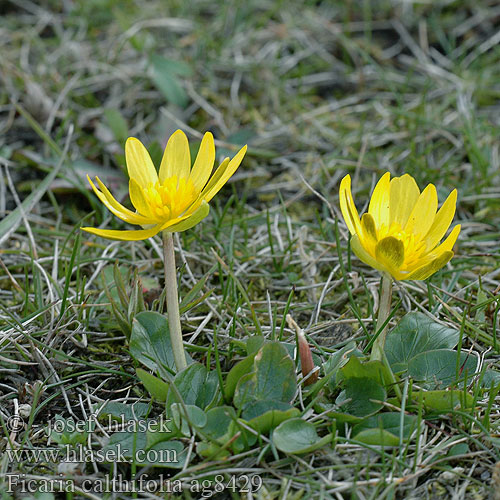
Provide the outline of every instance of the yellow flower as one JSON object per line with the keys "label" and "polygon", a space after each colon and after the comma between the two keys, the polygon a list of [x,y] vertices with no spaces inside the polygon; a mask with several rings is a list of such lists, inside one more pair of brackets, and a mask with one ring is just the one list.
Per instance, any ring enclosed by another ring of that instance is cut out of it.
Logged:
{"label": "yellow flower", "polygon": [[360,260],[378,270],[388,273],[398,280],[424,280],[444,266],[454,255],[452,250],[460,231],[460,225],[456,225],[445,240],[439,244],[451,224],[456,209],[457,191],[453,190],[439,210],[436,188],[430,183],[421,193],[414,179],[408,174],[391,179],[388,171],[379,181],[373,191],[368,210],[360,219],[352,197],[350,176],[346,175],[342,180],[340,187],[340,207],[347,226],[352,236],[351,245],[354,252]]}
{"label": "yellow flower", "polygon": [[126,162],[129,176],[129,189],[130,199],[137,212],[129,210],[117,201],[98,177],[96,178],[100,191],[94,184],[88,175],[87,178],[95,193],[103,204],[115,215],[127,223],[143,226],[141,230],[107,230],[88,227],[82,227],[86,231],[109,239],[120,240],[141,240],[149,238],[162,231],[175,232],[187,230],[195,225],[208,215],[209,209],[208,203],[234,173],[239,166],[246,152],[247,146],[243,147],[232,159],[226,158],[210,178],[215,158],[215,146],[212,134],[208,131],[202,139],[198,154],[192,168],[190,152],[187,137],[181,130],[177,130],[170,138],[165,149],[158,174],[147,150],[138,139],[131,137],[127,140],[125,147]]}

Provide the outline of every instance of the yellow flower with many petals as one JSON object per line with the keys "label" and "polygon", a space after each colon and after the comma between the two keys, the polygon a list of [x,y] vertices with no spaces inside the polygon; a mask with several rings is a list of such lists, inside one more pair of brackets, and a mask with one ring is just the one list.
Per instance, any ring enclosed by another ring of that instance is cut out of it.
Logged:
{"label": "yellow flower with many petals", "polygon": [[210,132],[205,133],[194,164],[191,169],[191,156],[187,137],[181,130],[177,130],[170,138],[165,149],[158,174],[147,150],[138,139],[131,137],[127,140],[125,147],[126,162],[129,176],[129,189],[130,199],[137,212],[129,210],[117,201],[98,177],[96,179],[99,188],[87,177],[95,193],[103,204],[115,215],[127,223],[142,226],[140,230],[108,230],[89,227],[82,227],[86,231],[109,239],[120,240],[141,240],[149,238],[162,231],[175,232],[187,230],[195,225],[208,215],[209,209],[208,203],[230,178],[239,166],[246,152],[247,146],[243,147],[232,159],[226,158],[210,178],[215,159],[215,148],[213,136]]}
{"label": "yellow flower with many petals", "polygon": [[397,280],[424,280],[444,266],[454,255],[452,250],[460,231],[460,225],[456,225],[445,240],[439,244],[451,224],[456,209],[457,191],[453,190],[439,210],[436,188],[430,183],[421,193],[414,179],[408,174],[391,179],[388,171],[379,181],[373,191],[368,210],[360,219],[352,197],[350,176],[346,175],[342,180],[340,187],[340,207],[347,226],[352,236],[351,247],[360,260],[378,270],[388,273]]}

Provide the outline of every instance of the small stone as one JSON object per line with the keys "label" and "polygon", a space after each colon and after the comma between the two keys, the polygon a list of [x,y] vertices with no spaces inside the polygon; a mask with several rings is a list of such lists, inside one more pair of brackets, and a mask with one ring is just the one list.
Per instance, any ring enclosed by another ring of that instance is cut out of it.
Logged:
{"label": "small stone", "polygon": [[58,474],[62,474],[64,476],[69,475],[82,474],[84,469],[84,465],[83,463],[75,462],[62,462],[58,464]]}
{"label": "small stone", "polygon": [[19,404],[18,412],[20,416],[24,419],[28,418],[30,415],[32,410],[32,406],[29,404],[21,404],[20,406]]}
{"label": "small stone", "polygon": [[441,480],[448,482],[453,482],[457,480],[458,479],[458,475],[464,472],[464,468],[462,467],[456,467],[451,470],[447,471],[445,471],[439,476]]}

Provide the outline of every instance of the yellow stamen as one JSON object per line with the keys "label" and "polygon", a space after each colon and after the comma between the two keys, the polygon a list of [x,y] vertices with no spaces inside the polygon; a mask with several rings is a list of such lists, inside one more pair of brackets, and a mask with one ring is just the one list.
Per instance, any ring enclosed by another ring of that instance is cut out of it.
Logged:
{"label": "yellow stamen", "polygon": [[178,217],[196,200],[198,195],[192,181],[184,178],[178,179],[176,175],[166,179],[161,184],[158,180],[155,184],[149,184],[145,190],[145,197],[154,214],[161,220]]}

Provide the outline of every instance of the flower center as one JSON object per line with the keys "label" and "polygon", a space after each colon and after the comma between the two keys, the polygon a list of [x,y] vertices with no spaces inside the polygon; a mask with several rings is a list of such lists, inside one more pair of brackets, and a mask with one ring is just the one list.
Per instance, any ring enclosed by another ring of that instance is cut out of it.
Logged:
{"label": "flower center", "polygon": [[175,218],[183,214],[188,207],[197,199],[197,193],[195,187],[190,179],[182,178],[178,179],[176,175],[164,180],[161,184],[157,182],[148,186],[145,193],[151,209],[155,216],[162,220]]}
{"label": "flower center", "polygon": [[378,240],[390,236],[400,240],[404,246],[404,253],[405,257],[404,261],[405,267],[411,266],[411,264],[419,259],[425,252],[426,248],[425,241],[419,236],[414,233],[406,233],[399,223],[394,222],[387,226],[383,223],[378,229]]}

